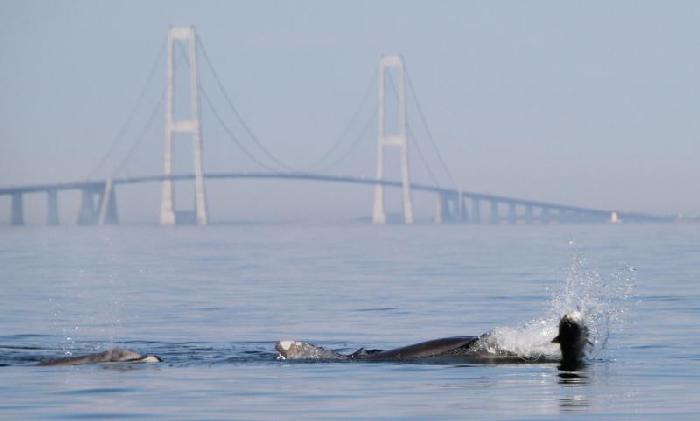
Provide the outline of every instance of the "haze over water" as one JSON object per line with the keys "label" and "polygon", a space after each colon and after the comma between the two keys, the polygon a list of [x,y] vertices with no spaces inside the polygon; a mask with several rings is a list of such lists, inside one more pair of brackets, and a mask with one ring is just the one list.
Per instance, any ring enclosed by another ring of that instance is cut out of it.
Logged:
{"label": "haze over water", "polygon": [[[303,182],[209,179],[206,183],[211,226],[159,227],[161,184],[116,186],[120,226],[76,227],[81,192],[57,193],[60,226],[46,226],[47,192],[0,196],[0,419],[482,419],[698,419],[700,380],[700,224],[635,225],[622,223],[594,225],[432,225],[436,195],[414,192],[416,226],[363,224],[372,209],[372,187]],[[377,163],[377,65],[382,54],[401,54],[408,68],[411,182],[600,209],[694,215],[700,210],[697,191],[700,126],[700,3],[691,1],[529,2],[279,1],[232,2],[138,1],[5,1],[0,7],[0,187],[162,174],[166,34],[169,27],[194,25],[200,44],[199,88],[212,96],[202,103],[204,172],[308,171],[373,179]],[[443,336],[493,334],[499,345],[527,358],[558,355],[552,341],[560,315],[579,308],[593,334],[594,347],[583,370],[565,373],[554,364],[315,363],[278,360],[273,344],[282,339],[305,340],[346,354],[359,348],[386,349]],[[37,365],[45,359],[95,352],[118,346],[162,356],[164,363],[47,367]],[[176,173],[192,172],[192,148],[178,138],[173,165]],[[177,211],[191,210],[192,185],[181,182],[175,195]],[[23,205],[27,227],[9,227],[13,203]],[[394,220],[400,203],[398,190],[387,192],[387,213]],[[388,152],[386,179],[399,179],[398,156]],[[187,86],[186,60],[177,60],[176,90]]]}
{"label": "haze over water", "polygon": [[[700,232],[695,225],[499,226],[232,225],[201,227],[29,227],[0,229],[1,305],[0,332],[0,418],[19,419],[132,417],[162,419],[264,419],[333,418],[402,419],[408,418],[541,419],[566,415],[647,419],[695,419],[698,412],[697,391],[700,383],[698,267]],[[376,363],[294,363],[275,360],[274,341],[294,338],[349,352],[362,346],[384,349],[440,336],[475,335],[494,329],[521,348],[549,347],[541,332],[554,330],[552,316],[574,305],[584,309],[596,331],[596,351],[588,366],[579,373],[561,373],[554,364],[492,366]],[[163,356],[164,364],[124,366],[36,367],[38,359],[98,350],[119,345]]]}
{"label": "haze over water", "polygon": [[[0,58],[0,116],[0,186],[80,180],[92,177],[162,174],[163,165],[163,116],[160,112],[129,160],[120,165],[136,143],[166,84],[165,41],[168,26],[194,26],[234,104],[265,147],[292,168],[306,169],[332,147],[359,105],[382,54],[402,54],[431,131],[457,186],[466,190],[605,209],[621,209],[666,214],[700,212],[694,180],[699,179],[698,153],[700,96],[699,3],[691,1],[630,1],[573,3],[553,1],[513,2],[296,1],[292,2],[76,1],[6,1],[0,3]],[[333,187],[326,190],[314,184],[222,182],[208,184],[213,219],[232,220],[348,219],[369,213],[368,191]],[[208,172],[261,170],[229,138],[203,100],[202,118],[205,168]],[[159,186],[119,188],[120,214],[125,222],[157,221]],[[376,170],[376,121],[345,161],[326,169],[328,173],[372,177]],[[234,120],[202,58],[200,82],[238,139],[261,159],[270,164]],[[409,97],[409,120],[419,145],[439,183],[449,185]],[[376,113],[376,89],[372,89],[345,141],[326,164],[342,155]],[[92,172],[111,147],[146,84],[145,94],[130,126],[104,165]],[[27,219],[45,221],[44,196],[25,196]],[[191,149],[182,141],[175,153],[176,172],[192,172]],[[62,221],[74,220],[80,195],[60,195]],[[412,180],[432,184],[415,147],[411,144]],[[10,200],[0,197],[0,221],[9,221]],[[398,179],[398,164],[387,165],[387,178]],[[433,197],[417,216],[432,215]],[[154,62],[155,72],[151,83],[145,84]]]}

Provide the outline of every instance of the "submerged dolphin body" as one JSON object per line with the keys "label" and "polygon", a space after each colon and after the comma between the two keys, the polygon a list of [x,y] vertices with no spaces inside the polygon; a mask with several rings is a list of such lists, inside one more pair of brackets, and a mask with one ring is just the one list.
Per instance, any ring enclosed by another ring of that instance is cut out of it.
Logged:
{"label": "submerged dolphin body", "polygon": [[160,362],[163,360],[159,357],[154,355],[143,355],[133,350],[118,348],[112,348],[99,353],[90,354],[82,356],[70,357],[65,357],[47,360],[40,363],[40,365],[45,366],[76,365],[106,363],[120,363],[124,362],[133,363],[149,363]]}
{"label": "submerged dolphin body", "polygon": [[289,359],[312,359],[335,360],[363,360],[372,361],[395,360],[408,360],[439,357],[455,357],[469,353],[471,348],[481,339],[475,336],[458,336],[436,339],[389,350],[369,350],[362,348],[350,354],[341,354],[309,343],[296,341],[279,341],[275,347],[282,358]]}
{"label": "submerged dolphin body", "polygon": [[552,343],[559,343],[562,355],[561,359],[543,356],[532,358],[522,356],[510,351],[493,349],[492,335],[486,334],[479,336],[461,336],[436,339],[389,350],[366,350],[362,348],[350,354],[342,354],[309,343],[296,341],[279,341],[275,347],[282,359],[304,359],[378,361],[409,361],[422,360],[476,363],[533,363],[560,362],[562,369],[570,370],[580,367],[585,356],[585,346],[591,343],[588,339],[588,330],[579,311],[574,311],[563,316],[559,325],[559,335],[553,339]]}

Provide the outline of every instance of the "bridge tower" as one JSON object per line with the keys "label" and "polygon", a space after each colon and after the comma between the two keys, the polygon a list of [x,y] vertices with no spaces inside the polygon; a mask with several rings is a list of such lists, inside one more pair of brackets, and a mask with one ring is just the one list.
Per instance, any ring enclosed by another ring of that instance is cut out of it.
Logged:
{"label": "bridge tower", "polygon": [[[411,190],[409,176],[407,142],[407,117],[405,87],[405,66],[401,56],[390,55],[380,57],[379,77],[378,138],[377,163],[377,174],[376,178],[379,182],[384,178],[384,150],[388,147],[398,147],[400,151],[400,157],[402,192],[402,199],[404,218],[404,224],[413,224],[413,210]],[[394,132],[388,133],[386,121],[386,98],[385,94],[387,70],[396,70],[398,78],[398,111],[396,128]],[[380,184],[375,184],[374,199],[372,218],[373,224],[386,224],[386,215],[384,199],[384,186]]]}
{"label": "bridge tower", "polygon": [[[171,27],[168,32],[167,96],[166,100],[165,121],[164,175],[168,176],[172,175],[172,147],[173,135],[179,133],[191,134],[192,140],[194,164],[195,204],[196,223],[200,225],[206,225],[208,221],[206,196],[203,169],[202,144],[199,93],[199,83],[197,71],[197,41],[194,27]],[[174,114],[175,86],[174,50],[177,43],[186,44],[189,69],[189,82],[190,116],[185,119],[177,119]],[[167,178],[162,185],[162,195],[160,220],[162,225],[174,225],[177,221],[175,209],[173,181]]]}

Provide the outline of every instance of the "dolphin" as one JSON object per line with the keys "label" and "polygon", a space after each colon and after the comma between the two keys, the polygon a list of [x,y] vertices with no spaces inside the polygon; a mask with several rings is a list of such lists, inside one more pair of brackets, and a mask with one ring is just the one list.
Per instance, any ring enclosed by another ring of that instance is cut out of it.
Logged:
{"label": "dolphin", "polygon": [[467,352],[480,338],[475,336],[456,336],[454,337],[441,338],[388,350],[377,350],[361,348],[350,354],[342,354],[305,342],[287,340],[277,342],[275,347],[282,359],[312,359],[335,360],[363,360],[372,361],[395,360],[409,360],[425,358],[456,356]]}
{"label": "dolphin", "polygon": [[576,370],[582,366],[586,351],[586,345],[593,345],[589,338],[589,330],[583,321],[583,317],[580,311],[573,311],[563,316],[560,320],[559,327],[559,333],[552,341],[552,343],[559,343],[561,354],[560,368],[567,370]]}
{"label": "dolphin", "polygon": [[559,334],[551,341],[560,345],[561,359],[543,356],[536,358],[527,358],[510,351],[502,350],[493,351],[493,337],[488,333],[478,336],[460,336],[441,338],[388,350],[367,350],[362,348],[350,354],[343,354],[306,342],[287,340],[277,342],[275,346],[280,359],[326,360],[349,361],[419,361],[473,363],[540,363],[559,362],[562,369],[569,370],[581,367],[585,354],[585,346],[591,343],[588,338],[588,330],[579,311],[574,311],[564,315],[559,322]]}
{"label": "dolphin", "polygon": [[149,363],[162,362],[162,358],[155,355],[143,355],[138,352],[128,349],[116,348],[112,348],[102,352],[90,354],[82,356],[70,357],[64,357],[42,361],[39,365],[45,366],[80,365],[85,364],[118,363],[124,362],[131,363]]}

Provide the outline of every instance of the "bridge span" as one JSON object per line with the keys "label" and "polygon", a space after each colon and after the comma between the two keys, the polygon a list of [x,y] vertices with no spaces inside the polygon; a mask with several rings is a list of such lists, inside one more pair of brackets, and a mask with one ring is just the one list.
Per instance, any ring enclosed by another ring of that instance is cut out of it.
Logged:
{"label": "bridge span", "polygon": [[[671,216],[624,211],[615,209],[599,209],[460,190],[415,183],[410,183],[411,190],[436,195],[435,223],[512,223],[604,223],[621,221],[639,223],[673,222],[675,218]],[[58,192],[74,190],[81,191],[81,203],[76,221],[80,225],[103,224],[115,224],[119,222],[117,203],[116,188],[132,184],[174,182],[195,180],[196,174],[173,174],[112,178],[108,179],[26,185],[0,188],[0,196],[11,196],[11,225],[24,225],[23,195],[28,194],[47,194],[47,225],[59,225],[58,206]],[[287,173],[253,172],[221,172],[203,174],[204,179],[244,179],[259,180],[263,179],[351,184],[373,187],[403,188],[403,181],[379,180],[363,177],[296,172]],[[187,215],[181,214],[180,224],[188,219]]]}
{"label": "bridge span", "polygon": [[[193,27],[170,27],[168,33],[165,95],[156,105],[143,131],[130,148],[125,157],[108,178],[69,182],[40,184],[0,188],[0,196],[11,196],[11,225],[23,225],[25,221],[23,199],[26,194],[38,193],[47,195],[47,224],[59,225],[58,192],[73,190],[81,191],[81,203],[76,220],[80,225],[119,223],[116,190],[128,184],[161,183],[160,224],[167,225],[181,223],[208,224],[208,217],[205,179],[268,179],[307,182],[342,183],[368,186],[373,190],[372,223],[383,224],[387,221],[384,188],[400,189],[404,223],[410,224],[414,221],[412,195],[413,191],[431,194],[436,198],[435,222],[440,223],[587,223],[628,222],[672,222],[675,217],[623,211],[619,209],[597,209],[440,187],[417,143],[415,135],[409,124],[407,98],[410,92],[424,130],[451,186],[458,186],[441,155],[423,113],[401,55],[382,55],[379,61],[376,118],[377,129],[376,177],[370,178],[294,171],[267,149],[242,118],[226,90]],[[204,169],[200,95],[230,140],[265,172],[245,172],[207,173]],[[116,177],[145,136],[161,105],[164,105],[164,136],[163,173],[159,175],[128,177]],[[262,160],[244,146],[211,101],[198,76],[198,57],[203,58],[221,94],[244,134],[267,159]],[[192,173],[173,174],[173,139],[176,135],[191,139],[193,163]],[[194,211],[176,211],[173,186],[175,182],[194,182]],[[408,153],[410,143],[433,180],[433,185],[411,182]],[[388,149],[398,149],[400,181],[386,180],[384,156]],[[185,61],[188,87],[176,86],[177,56]],[[183,109],[183,115],[174,114],[176,96],[182,88],[189,99],[189,110]],[[109,159],[124,132],[120,130],[104,157],[90,174],[95,174]],[[362,130],[340,158],[344,159],[371,126],[365,123]],[[340,143],[335,142],[320,161],[329,159]],[[128,124],[138,108],[134,108],[123,128]],[[149,84],[157,66],[154,66],[145,87]],[[349,123],[339,140],[348,133]],[[356,120],[358,108],[349,122]],[[395,105],[386,107],[387,101]],[[338,157],[331,164],[339,162]]]}

